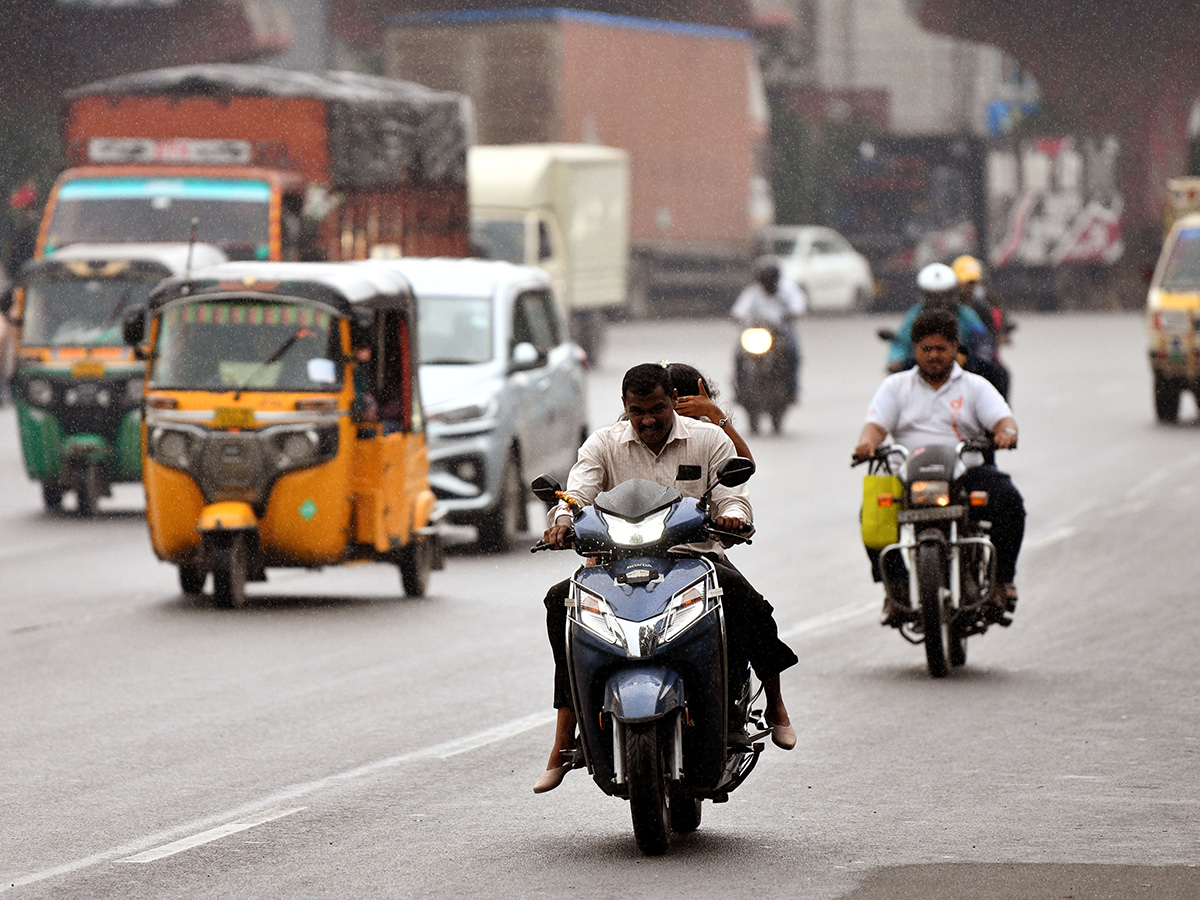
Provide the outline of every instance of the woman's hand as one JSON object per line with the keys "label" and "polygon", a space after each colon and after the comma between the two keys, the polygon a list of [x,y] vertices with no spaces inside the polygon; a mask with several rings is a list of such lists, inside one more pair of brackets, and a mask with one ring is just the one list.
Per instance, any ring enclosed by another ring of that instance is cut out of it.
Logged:
{"label": "woman's hand", "polygon": [[723,411],[707,394],[702,381],[698,379],[697,384],[699,394],[692,396],[680,397],[676,404],[676,412],[688,417],[698,419],[705,416],[714,424],[726,416]]}

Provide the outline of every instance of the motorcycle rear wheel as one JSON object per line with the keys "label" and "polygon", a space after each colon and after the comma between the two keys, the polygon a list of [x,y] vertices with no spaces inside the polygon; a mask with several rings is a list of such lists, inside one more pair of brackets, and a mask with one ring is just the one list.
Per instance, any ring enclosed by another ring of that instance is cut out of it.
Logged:
{"label": "motorcycle rear wheel", "polygon": [[657,724],[651,723],[627,724],[625,732],[626,774],[629,784],[629,797],[634,834],[639,848],[645,855],[661,855],[666,851],[669,840],[668,815],[668,797],[660,754]]}
{"label": "motorcycle rear wheel", "polygon": [[701,824],[702,810],[702,800],[686,796],[681,793],[672,792],[670,796],[669,810],[671,830],[677,833],[687,833],[697,830]]}
{"label": "motorcycle rear wheel", "polygon": [[935,678],[944,678],[949,674],[951,662],[947,655],[952,639],[949,622],[945,612],[942,596],[946,580],[945,562],[940,547],[930,542],[917,546],[917,567],[919,596],[924,637],[923,641],[930,675]]}

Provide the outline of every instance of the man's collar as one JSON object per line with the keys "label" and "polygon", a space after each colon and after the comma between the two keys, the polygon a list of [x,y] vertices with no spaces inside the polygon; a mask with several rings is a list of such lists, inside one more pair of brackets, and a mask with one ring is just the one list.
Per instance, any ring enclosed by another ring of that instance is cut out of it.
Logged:
{"label": "man's collar", "polygon": [[934,391],[939,391],[947,385],[960,379],[964,372],[959,363],[955,361],[945,381],[935,388],[924,377],[917,366],[913,366],[911,370],[915,379],[921,384]]}

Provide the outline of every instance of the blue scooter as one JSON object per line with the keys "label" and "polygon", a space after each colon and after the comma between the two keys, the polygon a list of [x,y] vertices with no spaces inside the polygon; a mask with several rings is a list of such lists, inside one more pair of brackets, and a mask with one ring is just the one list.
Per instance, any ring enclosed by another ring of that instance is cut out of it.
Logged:
{"label": "blue scooter", "polygon": [[[691,832],[700,826],[702,801],[724,802],[751,772],[764,746],[759,740],[769,734],[760,711],[752,708],[760,693],[745,661],[729,660],[720,589],[713,564],[707,558],[670,556],[670,547],[717,537],[729,542],[748,543],[751,532],[734,534],[713,527],[707,506],[714,484],[699,500],[682,496],[676,489],[641,479],[627,481],[597,496],[592,506],[584,507],[566,494],[551,476],[541,475],[532,484],[534,494],[548,504],[566,500],[574,517],[572,544],[577,553],[596,562],[575,571],[568,596],[567,649],[573,702],[581,732],[576,766],[586,766],[601,791],[630,801],[634,833],[641,852],[654,856],[666,851],[671,831]],[[755,472],[752,461],[733,457],[718,469],[717,484],[732,487],[744,483]],[[541,540],[532,550],[551,549]]]}

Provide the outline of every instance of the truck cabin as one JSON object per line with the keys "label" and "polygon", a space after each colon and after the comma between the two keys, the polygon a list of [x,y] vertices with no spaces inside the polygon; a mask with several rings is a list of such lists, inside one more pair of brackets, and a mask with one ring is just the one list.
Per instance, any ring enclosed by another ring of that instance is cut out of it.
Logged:
{"label": "truck cabin", "polygon": [[201,241],[217,246],[230,260],[310,260],[320,258],[315,227],[304,228],[304,193],[302,180],[280,172],[247,168],[228,169],[123,167],[82,167],[63,174],[48,199],[37,255],[51,255],[66,247],[81,243],[126,244]]}

